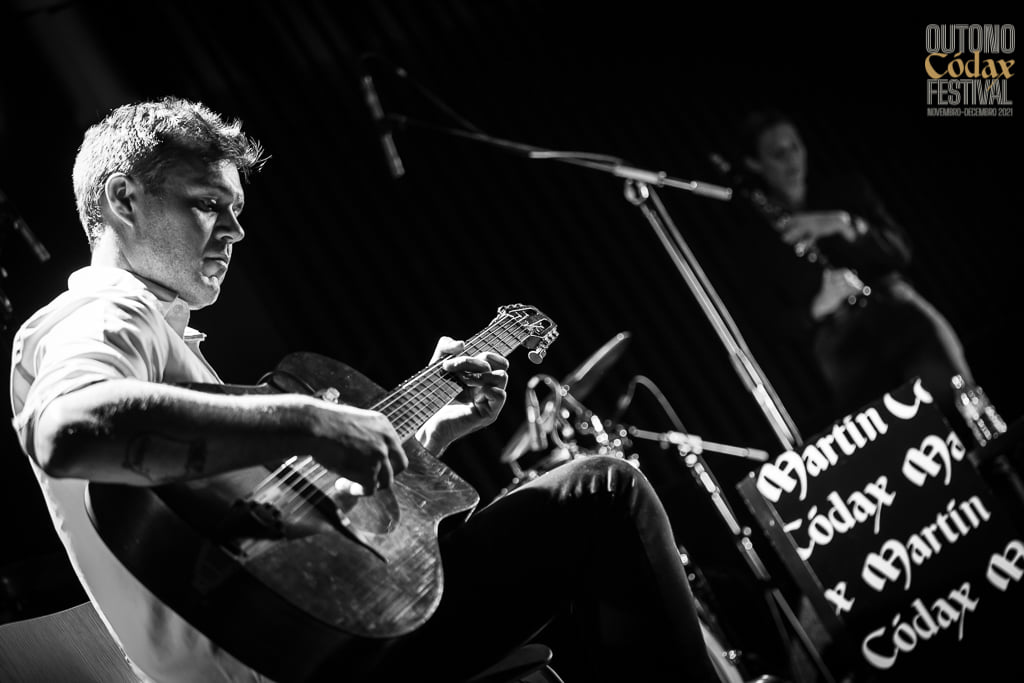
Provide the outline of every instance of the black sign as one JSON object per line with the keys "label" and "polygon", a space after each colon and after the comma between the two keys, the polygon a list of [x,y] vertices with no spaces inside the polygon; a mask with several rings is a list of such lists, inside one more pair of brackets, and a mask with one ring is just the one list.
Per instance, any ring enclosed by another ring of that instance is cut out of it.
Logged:
{"label": "black sign", "polygon": [[797,451],[787,451],[763,466],[753,477],[753,486],[740,487],[749,503],[753,487],[773,511],[768,524],[787,542],[780,548],[811,580],[801,583],[819,594],[809,596],[826,625],[837,624],[857,669],[878,680],[917,680],[922,674],[969,674],[975,680],[1024,680],[1024,666],[1013,649],[1024,593],[1024,538],[979,474],[963,444],[947,424],[918,380],[868,405],[805,442]]}

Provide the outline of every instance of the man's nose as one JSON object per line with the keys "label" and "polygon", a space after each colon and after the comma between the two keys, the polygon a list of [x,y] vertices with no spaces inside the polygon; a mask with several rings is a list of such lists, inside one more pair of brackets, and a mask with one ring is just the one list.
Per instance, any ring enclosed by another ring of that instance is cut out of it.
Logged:
{"label": "man's nose", "polygon": [[228,210],[222,213],[222,218],[218,221],[216,237],[229,243],[233,243],[241,241],[245,235],[245,231],[238,219],[238,217],[232,210]]}

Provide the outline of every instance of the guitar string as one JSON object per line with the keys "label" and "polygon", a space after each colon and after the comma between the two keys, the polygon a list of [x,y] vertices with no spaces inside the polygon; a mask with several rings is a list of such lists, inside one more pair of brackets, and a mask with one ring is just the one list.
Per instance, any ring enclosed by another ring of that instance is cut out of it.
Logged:
{"label": "guitar string", "polygon": [[[293,464],[300,456],[292,456],[283,463],[275,470],[270,473],[267,477],[254,487],[251,495],[255,495],[264,490],[270,488],[280,480],[281,476],[281,472]],[[436,362],[404,382],[382,399],[379,406],[382,410],[388,407],[387,401],[388,397],[396,393],[404,387],[415,382],[420,376],[433,369],[440,366],[441,361]],[[482,337],[489,331],[491,326],[487,329],[471,338],[468,343],[471,343]],[[499,321],[495,320],[492,324],[493,327]]]}
{"label": "guitar string", "polygon": [[[443,359],[436,362],[402,384],[387,395],[383,399],[373,406],[373,409],[384,412],[393,405],[402,400],[402,391],[409,385],[426,378],[435,379],[441,378],[427,377],[434,371],[439,371]],[[501,341],[507,341],[501,335],[514,329],[518,321],[512,320],[503,328],[499,325],[494,326],[493,334]],[[468,351],[493,330],[490,326],[489,328],[469,339],[466,344]],[[515,335],[510,334],[509,339],[516,341]],[[440,375],[447,374],[440,370]],[[441,383],[434,381],[436,385]]]}
{"label": "guitar string", "polygon": [[[337,475],[330,470],[315,462],[311,456],[307,456],[302,462],[302,467],[309,466],[309,473],[303,473],[303,482],[295,493],[278,503],[279,507],[283,507],[282,514],[289,515],[297,515],[301,509],[302,514],[312,513],[314,507],[308,504],[307,499],[312,489],[318,490],[321,494],[328,495],[321,486],[325,479],[338,479]],[[432,373],[421,372],[414,378],[403,383],[400,387],[407,390],[418,381],[428,380],[434,386],[418,387],[420,392],[441,386],[446,389],[450,389],[450,381],[443,380],[441,366],[437,365],[427,369],[436,371]],[[492,330],[489,329],[467,341],[467,347],[474,346]],[[514,335],[508,335],[507,339],[512,341],[517,341]],[[494,333],[500,337],[505,330],[498,330]],[[386,399],[376,404],[379,405],[385,403]]]}
{"label": "guitar string", "polygon": [[[389,416],[397,431],[404,432],[411,426],[415,429],[425,418],[429,418],[440,406],[435,405],[440,401],[446,402],[463,389],[462,387],[449,378],[447,372],[440,371],[430,375],[420,382],[420,391],[410,393],[396,400],[392,405],[398,406]],[[471,344],[467,344],[466,355],[474,355],[482,350]],[[491,346],[497,346],[497,341],[504,342],[506,346],[515,347],[506,340],[498,338]],[[386,411],[390,406],[381,406],[379,410]],[[516,341],[513,336],[510,341]],[[510,352],[511,348],[503,354]]]}
{"label": "guitar string", "polygon": [[[299,456],[293,456],[287,460],[277,469],[273,471],[254,487],[250,497],[258,500],[262,496],[274,488],[280,486],[289,486],[300,481],[302,477],[297,473],[313,460],[311,456],[304,457],[301,461]],[[402,383],[399,388],[416,382],[419,376],[423,375],[425,371],[421,371],[418,375]],[[308,484],[298,489],[299,493],[295,495],[296,499],[300,498],[300,494],[308,493]],[[469,340],[472,342],[484,335],[486,331]],[[287,500],[282,501],[282,505],[287,505],[291,502]],[[386,398],[380,403],[386,407],[387,402]],[[439,367],[440,360],[436,362],[435,367]]]}
{"label": "guitar string", "polygon": [[[281,518],[292,520],[312,512],[316,506],[308,501],[309,490],[308,477],[316,471],[317,462],[310,456],[303,456],[285,479],[294,478],[287,489],[291,491],[291,501],[299,504],[291,504],[287,510],[281,510]],[[280,505],[275,506],[280,509]]]}
{"label": "guitar string", "polygon": [[[440,388],[443,392],[462,391],[461,387],[448,378],[448,373],[437,367],[437,371],[428,374],[420,380],[419,390],[413,393],[405,403],[404,408],[401,406],[389,416],[397,430],[404,430],[408,425],[408,420],[412,420],[414,425],[423,418],[432,415],[440,406],[435,407],[437,400],[445,397],[438,392]],[[487,335],[488,330],[470,339],[466,346],[468,354],[478,353],[485,347],[494,347],[502,344],[509,349],[501,355],[506,355],[520,343],[514,334],[505,334],[514,328],[514,324],[502,328],[498,325],[491,335]],[[401,403],[400,397],[396,396],[396,400],[389,405],[386,399],[378,403],[374,408],[383,412],[395,405]],[[486,338],[492,340],[487,343],[480,343]]]}
{"label": "guitar string", "polygon": [[[325,495],[329,495],[320,486],[324,479],[337,476],[315,461],[312,456],[294,456],[257,486],[252,495],[256,496],[271,492],[275,484],[287,484],[291,492],[276,503],[284,516],[311,513],[315,507],[308,503],[308,493],[315,488]],[[421,392],[429,392],[440,387],[450,390],[451,381],[444,378],[447,373],[440,370],[440,360],[403,383],[371,409],[382,411],[399,403],[399,390],[407,390],[413,386],[425,382],[425,386],[416,387]],[[487,329],[471,338],[466,343],[467,348],[473,348],[491,332],[497,342],[503,342],[513,350],[520,343],[514,334],[509,334],[519,321],[513,319],[504,325],[495,323]],[[403,419],[408,420],[410,416],[399,413],[393,420]],[[423,407],[412,406],[413,412]],[[281,477],[281,471],[286,471],[285,475]]]}
{"label": "guitar string", "polygon": [[[320,486],[330,479],[337,481],[339,477],[327,468],[321,465],[311,456],[306,456],[299,466],[309,471],[300,472],[298,488],[292,487],[293,491],[290,496],[286,495],[276,504],[284,517],[294,517],[302,515],[311,515],[316,507],[308,502],[310,494],[331,495]],[[421,393],[426,389],[435,389],[440,386],[446,389],[450,389],[450,380],[444,380],[439,361],[400,385],[396,392],[400,389],[407,390],[418,382],[429,381],[432,386],[417,387]],[[503,335],[514,328],[517,321],[513,321],[502,330],[500,325],[494,325],[467,341],[467,348],[474,347],[493,330],[493,335],[510,347],[510,352],[519,343],[514,334]],[[388,403],[388,396],[372,408],[375,409]],[[391,401],[390,405],[395,405],[396,401]]]}

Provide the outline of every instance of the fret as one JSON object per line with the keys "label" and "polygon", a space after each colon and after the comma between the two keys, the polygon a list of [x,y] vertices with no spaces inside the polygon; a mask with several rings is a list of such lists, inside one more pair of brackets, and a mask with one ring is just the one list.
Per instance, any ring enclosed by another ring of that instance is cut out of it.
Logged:
{"label": "fret", "polygon": [[[169,597],[167,605],[219,643],[232,643],[231,652],[275,680],[309,677],[309,665],[340,653],[339,643],[359,642],[344,654],[347,661],[363,658],[357,669],[364,672],[381,653],[368,652],[364,643],[400,637],[423,625],[437,607],[443,585],[437,530],[442,519],[472,510],[481,498],[470,484],[414,443],[406,443],[407,470],[396,473],[393,485],[381,490],[357,490],[356,483],[308,455],[292,456],[270,473],[261,465],[215,476],[215,480],[144,487],[88,482],[89,519],[115,556],[154,594]],[[278,372],[321,400],[379,410],[388,417],[406,442],[425,421],[464,389],[435,362],[372,405],[366,405],[381,389],[344,364],[310,353],[290,355],[279,364]],[[537,363],[557,336],[555,324],[537,309],[519,304],[500,308],[498,317],[483,331],[466,342],[467,355],[491,350],[504,356],[522,344]],[[281,632],[296,655],[286,662],[258,645],[246,650],[247,643],[263,643],[244,629],[265,619],[267,598],[285,608],[275,611],[287,619]],[[138,534],[138,529],[162,529],[161,534]],[[262,395],[269,383],[251,389]]]}
{"label": "fret", "polygon": [[[439,361],[401,384],[372,407],[386,415],[402,441],[410,437],[428,420],[463,391],[463,385],[441,369]],[[512,316],[500,315],[492,324],[466,342],[464,355],[475,355],[489,351],[506,356],[519,346],[532,333],[529,328],[521,325]]]}

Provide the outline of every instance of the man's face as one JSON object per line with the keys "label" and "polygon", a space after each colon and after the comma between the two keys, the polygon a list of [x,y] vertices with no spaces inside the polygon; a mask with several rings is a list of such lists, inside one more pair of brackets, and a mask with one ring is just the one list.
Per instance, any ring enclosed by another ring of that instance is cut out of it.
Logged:
{"label": "man's face", "polygon": [[804,188],[806,177],[806,149],[795,127],[788,123],[781,123],[763,131],[758,140],[758,156],[751,164],[754,169],[770,187],[788,196],[798,196]]}
{"label": "man's face", "polygon": [[238,221],[244,202],[244,194],[237,168],[228,161],[210,165],[180,163],[170,170],[163,187],[155,194],[144,189],[138,195],[135,231],[122,249],[129,270],[172,290],[194,309],[210,305],[217,299],[232,253],[233,244],[243,238],[244,232]]}

